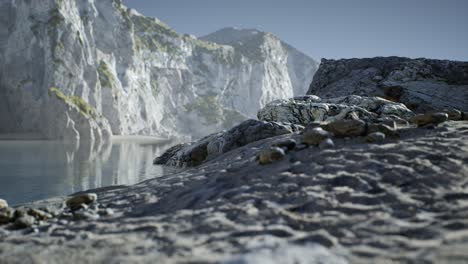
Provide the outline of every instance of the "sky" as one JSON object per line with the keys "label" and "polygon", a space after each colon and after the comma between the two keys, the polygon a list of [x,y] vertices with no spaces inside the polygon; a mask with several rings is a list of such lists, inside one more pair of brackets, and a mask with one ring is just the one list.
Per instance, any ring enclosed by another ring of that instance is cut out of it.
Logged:
{"label": "sky", "polygon": [[403,56],[413,58],[420,57],[468,61],[468,0],[124,0],[125,4],[147,16],[157,17],[178,32],[199,36],[203,36],[225,27],[253,28],[263,31],[271,32],[293,46],[317,60],[324,58],[332,59],[383,56]]}

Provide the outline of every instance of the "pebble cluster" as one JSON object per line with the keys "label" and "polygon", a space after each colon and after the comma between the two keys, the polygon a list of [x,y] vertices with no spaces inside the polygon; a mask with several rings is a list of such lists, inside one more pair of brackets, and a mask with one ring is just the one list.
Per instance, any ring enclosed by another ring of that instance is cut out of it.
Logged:
{"label": "pebble cluster", "polygon": [[[404,123],[398,123],[394,121],[382,123],[374,123],[368,122],[358,119],[344,119],[331,122],[313,122],[307,125],[302,133],[302,145],[309,146],[317,146],[321,149],[334,148],[335,144],[332,138],[343,138],[364,137],[364,142],[371,143],[382,143],[388,138],[399,139],[399,129],[410,129],[415,127],[432,128],[448,120],[457,121],[464,121],[468,120],[468,114],[455,109],[441,111],[415,115]],[[260,165],[270,164],[276,161],[282,160],[287,152],[295,149],[298,144],[292,138],[285,141],[274,144],[271,148],[264,150],[258,154],[257,160]]]}
{"label": "pebble cluster", "polygon": [[53,207],[51,206],[35,208],[31,207],[21,206],[15,208],[9,207],[8,202],[0,198],[0,225],[6,229],[17,229],[34,228],[42,225],[50,221],[67,220],[65,221],[84,220],[96,220],[105,215],[113,215],[113,210],[109,208],[100,208],[104,206],[97,203],[97,194],[93,193],[83,193],[70,197],[59,207]]}

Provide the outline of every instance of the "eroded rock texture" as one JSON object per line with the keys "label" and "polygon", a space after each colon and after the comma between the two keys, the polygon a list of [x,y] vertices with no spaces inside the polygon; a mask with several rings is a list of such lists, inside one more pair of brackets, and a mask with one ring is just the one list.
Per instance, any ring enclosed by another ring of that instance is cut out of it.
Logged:
{"label": "eroded rock texture", "polygon": [[441,110],[445,108],[456,108],[468,112],[468,62],[424,59],[413,59],[397,57],[375,57],[377,58],[330,60],[323,59],[307,94],[315,95],[325,98],[350,95],[373,96],[378,96],[403,103],[413,110],[420,112],[432,110]]}
{"label": "eroded rock texture", "polygon": [[346,119],[360,119],[371,122],[377,122],[380,120],[394,120],[396,121],[409,119],[415,114],[403,104],[394,102],[377,97],[367,97],[352,95],[340,97],[324,99],[315,96],[304,96],[286,100],[287,99],[276,100],[268,104],[258,112],[258,118],[259,120],[306,125],[313,122],[328,122]]}
{"label": "eroded rock texture", "polygon": [[213,134],[193,143],[187,144],[181,144],[173,147],[160,157],[155,159],[155,164],[161,164],[171,166],[196,166],[207,160],[218,156],[229,151],[259,140],[285,134],[289,134],[298,131],[302,128],[298,125],[282,124],[274,122],[267,122],[250,119],[227,131]]}

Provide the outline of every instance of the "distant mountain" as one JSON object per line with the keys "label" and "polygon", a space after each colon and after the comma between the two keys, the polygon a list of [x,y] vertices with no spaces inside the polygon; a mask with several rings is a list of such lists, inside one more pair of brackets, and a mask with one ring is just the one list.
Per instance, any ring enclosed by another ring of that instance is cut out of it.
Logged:
{"label": "distant mountain", "polygon": [[[134,10],[126,8],[119,0],[84,1],[78,0],[62,1],[58,0],[24,1],[5,0],[0,2],[0,133],[11,132],[35,132],[51,139],[89,140],[99,142],[111,135],[154,135],[170,137],[200,137],[212,132],[229,127],[249,117],[254,117],[259,109],[272,100],[305,93],[318,64],[269,33],[228,29],[219,31],[201,39],[179,34],[157,19],[143,16]],[[247,32],[257,32],[252,37],[244,36]],[[237,42],[223,42],[221,37]]]}
{"label": "distant mountain", "polygon": [[318,63],[307,55],[299,51],[270,33],[260,31],[253,29],[241,29],[233,27],[224,28],[213,33],[199,38],[202,40],[213,42],[222,45],[228,45],[233,47],[237,50],[243,50],[247,53],[257,51],[262,48],[262,45],[266,46],[271,45],[271,43],[279,42],[281,48],[267,50],[267,53],[271,56],[277,56],[277,53],[286,54],[287,58],[287,64],[288,74],[293,87],[293,95],[302,95],[306,93],[311,81],[312,77],[305,74],[309,72],[315,73],[318,68]]}

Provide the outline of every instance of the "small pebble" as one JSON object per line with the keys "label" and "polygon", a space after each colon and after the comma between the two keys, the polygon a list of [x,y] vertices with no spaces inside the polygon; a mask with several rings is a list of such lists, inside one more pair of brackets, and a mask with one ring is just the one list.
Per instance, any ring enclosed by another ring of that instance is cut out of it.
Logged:
{"label": "small pebble", "polygon": [[370,143],[379,143],[384,141],[386,137],[386,135],[384,133],[380,132],[374,132],[369,134],[368,134],[366,138],[366,141]]}
{"label": "small pebble", "polygon": [[7,208],[0,209],[0,224],[6,224],[14,220],[14,209],[10,208],[7,207]]}
{"label": "small pebble", "polygon": [[303,143],[310,145],[318,145],[324,140],[330,137],[331,136],[330,133],[319,127],[317,127],[312,129],[304,131],[303,138]]}
{"label": "small pebble", "polygon": [[319,144],[319,148],[322,149],[330,149],[335,147],[335,145],[332,139],[330,138],[328,138],[324,140]]}
{"label": "small pebble", "polygon": [[284,150],[280,148],[276,147],[272,147],[272,148],[265,150],[260,153],[258,157],[258,163],[263,165],[264,164],[269,164],[282,159],[284,158],[285,154]]}
{"label": "small pebble", "polygon": [[2,199],[0,199],[0,209],[7,208],[9,206],[6,200]]}
{"label": "small pebble", "polygon": [[334,136],[339,137],[353,137],[360,136],[365,133],[366,129],[366,124],[364,121],[360,120],[338,120],[333,122],[332,122],[323,127],[325,128],[324,129],[332,133],[333,133]]}
{"label": "small pebble", "polygon": [[295,140],[293,139],[287,139],[283,140],[274,144],[273,146],[276,147],[284,148],[289,151],[294,149],[295,148],[297,144]]}
{"label": "small pebble", "polygon": [[461,111],[455,109],[451,109],[442,111],[448,114],[448,120],[450,120],[457,121],[462,120],[463,115]]}
{"label": "small pebble", "polygon": [[431,113],[415,115],[416,116],[412,117],[410,121],[415,124],[419,127],[422,127],[431,124],[435,125],[439,124],[448,120],[448,113],[438,112],[436,113]]}
{"label": "small pebble", "polygon": [[110,208],[105,208],[107,209],[101,209],[99,212],[100,215],[109,216],[114,214],[114,210]]}
{"label": "small pebble", "polygon": [[387,137],[395,138],[399,138],[400,136],[400,135],[397,129],[395,129],[387,125],[383,124],[369,124],[368,126],[367,133],[370,134],[377,132],[383,133]]}
{"label": "small pebble", "polygon": [[35,222],[35,218],[33,216],[27,215],[25,215],[21,217],[17,219],[16,218],[15,225],[18,228],[27,228],[33,226]]}
{"label": "small pebble", "polygon": [[100,215],[89,212],[81,210],[81,211],[74,212],[74,214],[73,215],[75,220],[95,220],[99,219],[99,216]]}
{"label": "small pebble", "polygon": [[67,207],[68,207],[73,211],[81,209],[84,206],[92,203],[96,201],[97,201],[97,195],[93,193],[83,193],[85,194],[81,194],[68,199],[66,202]]}
{"label": "small pebble", "polygon": [[32,208],[28,212],[28,214],[34,217],[39,220],[46,220],[52,218],[52,215],[41,210]]}
{"label": "small pebble", "polygon": [[27,213],[28,209],[24,207],[20,207],[16,208],[16,209],[14,213],[14,218],[17,219],[26,215],[27,215]]}

